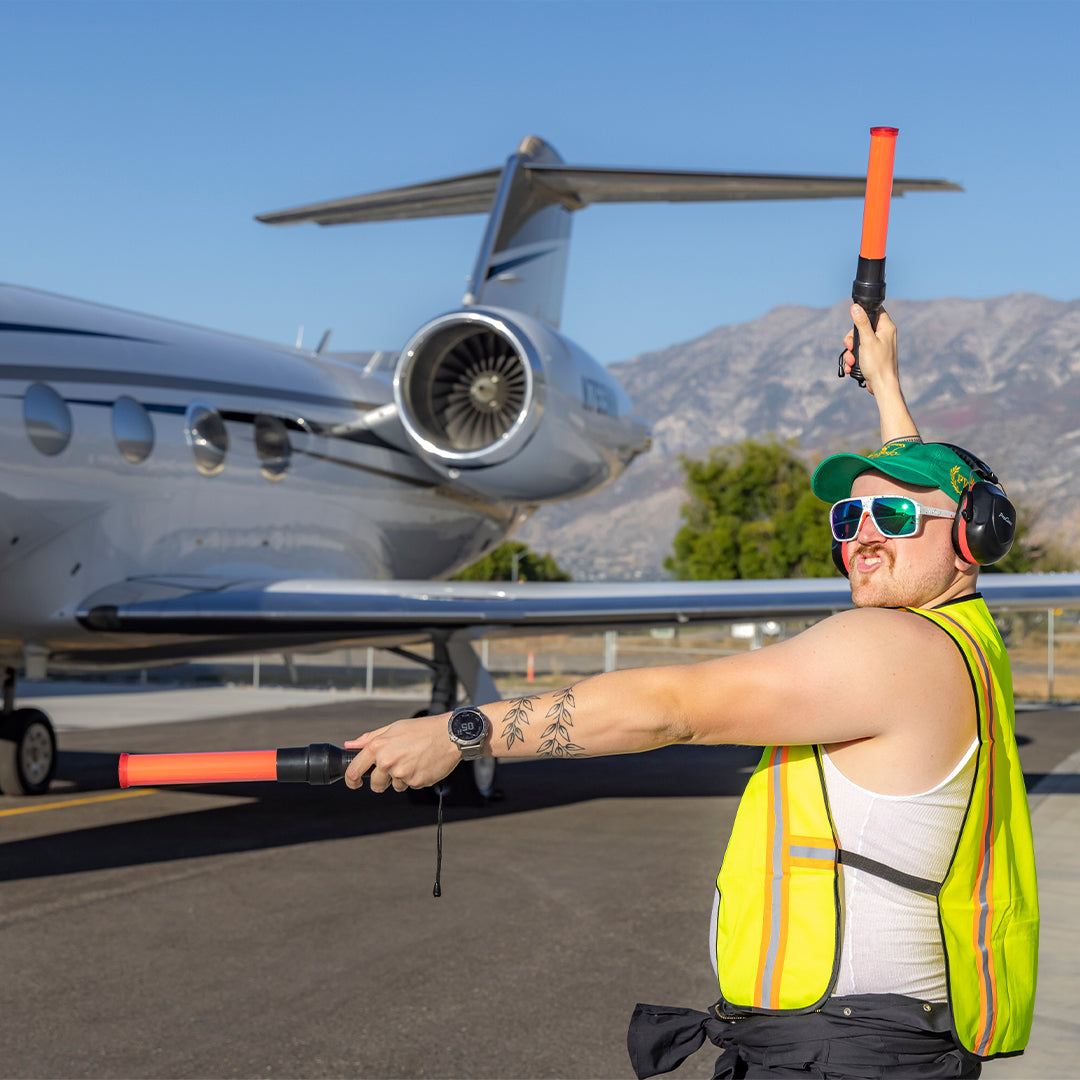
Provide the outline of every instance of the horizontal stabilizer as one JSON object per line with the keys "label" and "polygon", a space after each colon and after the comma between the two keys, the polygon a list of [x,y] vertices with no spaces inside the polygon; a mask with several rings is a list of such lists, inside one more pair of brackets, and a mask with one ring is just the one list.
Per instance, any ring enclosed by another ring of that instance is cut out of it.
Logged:
{"label": "horizontal stabilizer", "polygon": [[[663,201],[668,202],[733,201],[863,197],[866,177],[708,172],[587,167],[534,162],[522,165],[533,183],[550,191],[552,200],[573,211],[594,203]],[[267,224],[282,225],[309,222],[332,225],[490,212],[502,171],[498,168],[259,215],[256,219]],[[942,179],[893,179],[894,198],[910,192],[961,191],[960,185]]]}
{"label": "horizontal stabilizer", "polygon": [[[553,189],[566,201],[574,200],[583,206],[593,203],[769,200],[854,197],[863,197],[865,190],[865,177],[842,177],[807,175],[732,173],[536,165],[531,168],[535,179]],[[960,191],[960,186],[945,180],[893,179],[893,197],[901,196],[910,191]]]}
{"label": "horizontal stabilizer", "polygon": [[257,215],[257,220],[269,224],[280,225],[295,224],[312,221],[324,225],[397,220],[488,212],[503,169],[496,168],[449,178],[304,206],[282,211]]}

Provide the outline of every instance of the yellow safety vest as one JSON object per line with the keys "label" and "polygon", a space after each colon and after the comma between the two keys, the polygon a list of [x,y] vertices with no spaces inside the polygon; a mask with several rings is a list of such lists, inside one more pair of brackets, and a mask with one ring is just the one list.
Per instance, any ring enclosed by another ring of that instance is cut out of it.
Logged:
{"label": "yellow safety vest", "polygon": [[[932,610],[905,608],[938,624],[958,646],[967,666],[976,699],[979,744],[974,782],[950,867],[936,895],[954,1032],[963,1047],[982,1058],[1022,1051],[1029,1037],[1034,1007],[1039,922],[1035,866],[1028,804],[1015,741],[1011,673],[1004,645],[982,598],[977,593]],[[807,1012],[818,1008],[832,993],[838,970],[841,936],[841,897],[837,867],[843,856],[836,843],[817,746],[766,747],[742,798],[718,879],[716,955],[721,996],[734,1007],[755,1012]]]}

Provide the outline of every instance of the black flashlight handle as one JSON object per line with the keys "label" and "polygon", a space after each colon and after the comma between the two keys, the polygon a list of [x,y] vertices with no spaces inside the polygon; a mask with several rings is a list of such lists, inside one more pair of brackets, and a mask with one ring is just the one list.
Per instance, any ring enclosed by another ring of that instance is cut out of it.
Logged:
{"label": "black flashlight handle", "polygon": [[[866,312],[872,328],[876,330],[878,319],[883,306],[886,293],[885,272],[885,258],[869,259],[859,255],[856,276],[852,285],[852,300]],[[859,330],[853,326],[854,335],[852,351],[856,361],[849,374],[857,381],[860,387],[865,387],[866,381],[858,364],[859,354]],[[838,376],[842,378],[845,374],[842,353],[838,369]]]}
{"label": "black flashlight handle", "polygon": [[314,785],[330,784],[344,777],[346,769],[359,751],[350,749],[346,750],[334,745],[323,743],[302,747],[280,748],[276,751],[277,781],[302,782]]}

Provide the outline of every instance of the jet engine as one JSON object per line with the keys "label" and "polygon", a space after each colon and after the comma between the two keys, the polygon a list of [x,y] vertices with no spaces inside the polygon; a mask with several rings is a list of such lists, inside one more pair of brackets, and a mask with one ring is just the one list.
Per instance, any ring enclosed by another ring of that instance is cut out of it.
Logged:
{"label": "jet engine", "polygon": [[455,483],[483,497],[535,502],[585,493],[613,479],[647,444],[647,426],[630,417],[630,401],[618,383],[592,358],[545,323],[515,311],[469,308],[439,316],[421,328],[402,350],[394,378],[394,399],[405,433],[427,463]]}

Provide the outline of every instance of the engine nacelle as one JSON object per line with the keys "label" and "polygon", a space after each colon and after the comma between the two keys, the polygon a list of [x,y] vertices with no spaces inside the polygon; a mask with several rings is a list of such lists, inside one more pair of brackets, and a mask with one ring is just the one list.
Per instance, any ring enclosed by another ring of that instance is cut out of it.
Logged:
{"label": "engine nacelle", "polygon": [[487,498],[536,502],[585,493],[612,480],[648,443],[648,426],[630,416],[631,403],[619,384],[591,357],[546,324],[517,312],[493,308],[469,308],[439,316],[420,329],[403,348],[394,377],[394,399],[405,433],[429,464],[456,484]]}

